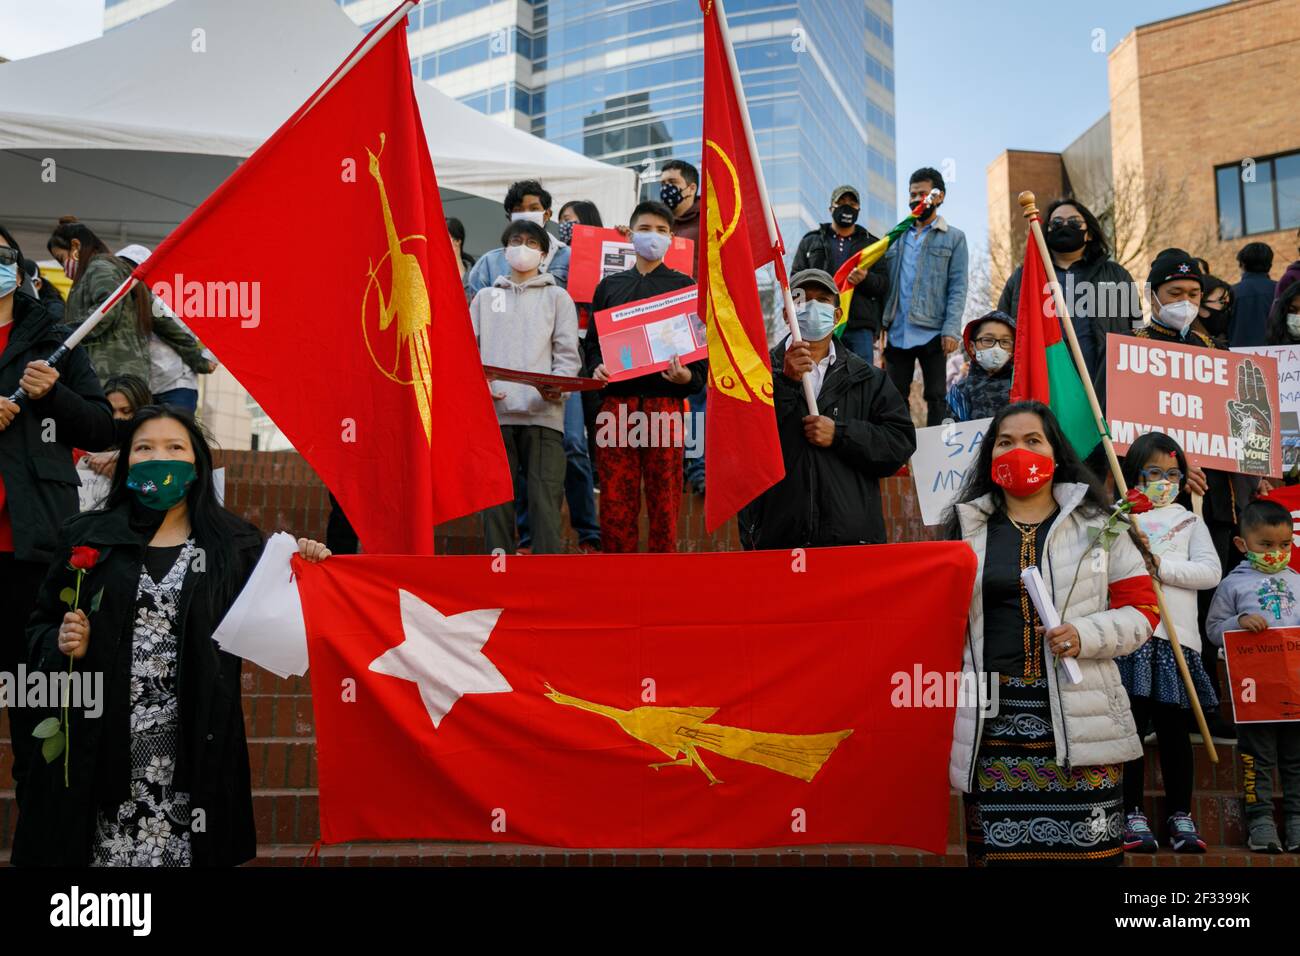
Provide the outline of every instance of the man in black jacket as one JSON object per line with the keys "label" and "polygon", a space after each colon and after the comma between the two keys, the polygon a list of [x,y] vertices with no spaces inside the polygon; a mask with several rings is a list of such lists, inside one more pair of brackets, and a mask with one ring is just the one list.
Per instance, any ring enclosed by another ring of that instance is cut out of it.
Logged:
{"label": "man in black jacket", "polygon": [[[741,544],[747,549],[781,549],[886,542],[878,480],[896,472],[914,453],[917,439],[908,408],[885,372],[833,341],[832,329],[839,316],[839,296],[831,276],[822,270],[806,270],[794,275],[790,286],[800,305],[799,319],[802,342],[794,346],[790,337],[772,352],[772,367],[783,371],[773,376],[774,400],[786,476],[739,513]],[[805,372],[812,376],[820,415],[810,415],[800,383]]]}
{"label": "man in black jacket", "polygon": [[[15,675],[18,663],[27,660],[25,626],[54,552],[61,522],[78,512],[78,479],[72,457],[73,447],[95,452],[109,447],[114,439],[113,415],[91,364],[82,347],[73,348],[54,369],[42,363],[72,331],[59,326],[36,299],[14,288],[13,278],[20,287],[26,278],[14,237],[0,226],[0,671]],[[31,753],[32,708],[9,708],[14,777],[19,783]],[[19,405],[7,398],[21,386],[30,396]]]}
{"label": "man in black jacket", "polygon": [[[821,270],[833,276],[848,258],[879,239],[857,223],[861,208],[857,187],[843,185],[833,191],[830,204],[831,222],[822,224],[802,237],[790,268],[795,272],[811,269]],[[869,362],[874,362],[875,341],[880,332],[882,305],[889,289],[888,275],[881,262],[869,270],[853,270],[847,280],[856,287],[841,342]]]}

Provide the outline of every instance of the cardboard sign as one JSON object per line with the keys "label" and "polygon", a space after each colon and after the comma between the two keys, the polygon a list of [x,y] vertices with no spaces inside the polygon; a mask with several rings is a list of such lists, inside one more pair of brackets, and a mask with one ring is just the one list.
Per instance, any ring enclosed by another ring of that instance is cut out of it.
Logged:
{"label": "cardboard sign", "polygon": [[1224,644],[1227,662],[1228,686],[1232,700],[1234,718],[1237,723],[1291,722],[1300,720],[1300,628],[1269,628],[1260,632],[1237,630],[1224,632]]}
{"label": "cardboard sign", "polygon": [[965,479],[968,468],[974,464],[981,444],[992,417],[977,420],[916,429],[916,450],[910,462],[910,470],[914,478],[924,523],[930,527],[941,522],[943,513],[953,502]]}
{"label": "cardboard sign", "polygon": [[[566,289],[575,303],[590,303],[595,289],[600,280],[607,276],[630,268],[635,264],[636,256],[632,242],[614,229],[575,224],[570,249],[569,274]],[[695,262],[694,243],[685,237],[674,237],[663,261],[670,268],[688,275],[693,275]]]}
{"label": "cardboard sign", "polygon": [[594,316],[600,340],[600,349],[610,381],[619,381],[666,369],[675,354],[683,365],[707,356],[706,328],[697,313],[697,287],[693,286],[597,312]]}
{"label": "cardboard sign", "polygon": [[1274,358],[1278,365],[1280,424],[1284,468],[1289,471],[1300,461],[1300,346],[1273,345],[1269,346],[1233,348],[1234,352],[1268,356]]}
{"label": "cardboard sign", "polygon": [[555,388],[562,392],[598,390],[604,387],[604,383],[595,378],[572,377],[510,369],[487,365],[483,365],[484,371],[489,377],[497,380]]}
{"label": "cardboard sign", "polygon": [[1166,433],[1181,445],[1189,462],[1203,468],[1261,476],[1281,476],[1282,464],[1277,359],[1268,357],[1112,334],[1107,336],[1107,420],[1116,452],[1123,454],[1138,436],[1152,430]]}

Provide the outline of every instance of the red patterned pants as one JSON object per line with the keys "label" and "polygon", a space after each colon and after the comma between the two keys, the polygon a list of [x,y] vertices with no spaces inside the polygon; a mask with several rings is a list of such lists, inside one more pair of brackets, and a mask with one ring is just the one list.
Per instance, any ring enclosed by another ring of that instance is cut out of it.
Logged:
{"label": "red patterned pants", "polygon": [[[677,524],[680,507],[684,448],[680,438],[665,445],[661,440],[666,432],[679,437],[684,420],[684,402],[680,399],[657,397],[608,397],[603,403],[597,423],[598,449],[596,459],[600,480],[600,522],[603,551],[607,553],[630,553],[638,550],[641,491],[644,485],[649,527],[648,551],[659,553],[676,552]],[[618,427],[623,423],[634,422],[633,412],[641,412],[648,416],[660,413],[673,414],[679,425],[666,430],[646,425],[637,431]],[[604,421],[611,421],[614,427],[600,427]],[[615,436],[613,441],[604,440],[609,435]],[[615,417],[606,420],[605,413]]]}

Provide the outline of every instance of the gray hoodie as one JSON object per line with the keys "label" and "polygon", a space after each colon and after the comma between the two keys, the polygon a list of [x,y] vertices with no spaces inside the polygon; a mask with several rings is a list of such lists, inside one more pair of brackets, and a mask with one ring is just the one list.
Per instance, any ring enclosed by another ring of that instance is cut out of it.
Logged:
{"label": "gray hoodie", "polygon": [[1289,568],[1274,574],[1259,572],[1247,561],[1242,561],[1223,580],[1218,587],[1208,613],[1206,625],[1207,637],[1213,644],[1222,647],[1224,631],[1242,629],[1237,618],[1244,614],[1260,614],[1268,621],[1270,627],[1289,627],[1300,626],[1300,575]]}
{"label": "gray hoodie", "polygon": [[[483,363],[509,369],[566,376],[577,376],[580,367],[577,314],[571,299],[552,274],[542,273],[518,285],[507,275],[498,277],[492,286],[481,289],[472,300],[470,312]],[[500,381],[489,382],[492,394],[504,396],[493,402],[501,425],[539,425],[563,432],[564,403],[547,402],[533,385]]]}

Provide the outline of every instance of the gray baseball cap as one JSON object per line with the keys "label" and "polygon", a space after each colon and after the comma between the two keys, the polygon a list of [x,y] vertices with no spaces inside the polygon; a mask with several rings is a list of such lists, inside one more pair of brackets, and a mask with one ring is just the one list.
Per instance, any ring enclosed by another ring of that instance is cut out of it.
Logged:
{"label": "gray baseball cap", "polygon": [[836,285],[832,276],[823,270],[809,268],[796,273],[790,280],[790,286],[792,290],[809,285],[819,285],[833,295],[839,296],[840,292]]}
{"label": "gray baseball cap", "polygon": [[860,194],[858,189],[851,185],[842,185],[835,188],[831,195],[831,206],[834,207],[844,195],[851,194],[856,199],[860,201]]}

